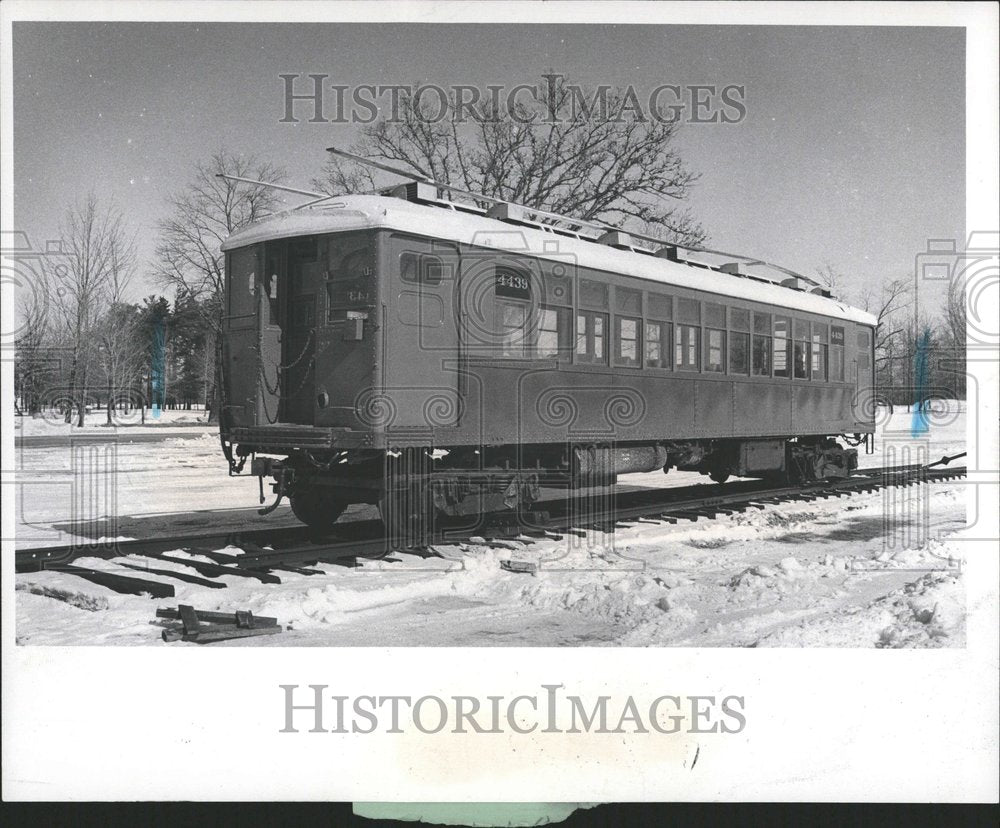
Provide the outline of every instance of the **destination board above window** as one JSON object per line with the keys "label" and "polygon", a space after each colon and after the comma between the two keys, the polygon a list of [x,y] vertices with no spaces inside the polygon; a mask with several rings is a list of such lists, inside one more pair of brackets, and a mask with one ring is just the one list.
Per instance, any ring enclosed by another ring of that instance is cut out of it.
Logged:
{"label": "destination board above window", "polygon": [[526,274],[513,269],[497,267],[495,271],[495,295],[500,297],[531,300],[531,293],[530,280]]}

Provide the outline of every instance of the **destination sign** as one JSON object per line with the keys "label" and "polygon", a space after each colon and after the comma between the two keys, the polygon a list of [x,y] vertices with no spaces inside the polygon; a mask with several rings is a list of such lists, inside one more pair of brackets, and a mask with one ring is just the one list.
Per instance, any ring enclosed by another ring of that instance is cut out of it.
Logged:
{"label": "destination sign", "polygon": [[502,297],[530,300],[531,296],[530,281],[525,274],[509,269],[497,268],[495,272],[495,296]]}

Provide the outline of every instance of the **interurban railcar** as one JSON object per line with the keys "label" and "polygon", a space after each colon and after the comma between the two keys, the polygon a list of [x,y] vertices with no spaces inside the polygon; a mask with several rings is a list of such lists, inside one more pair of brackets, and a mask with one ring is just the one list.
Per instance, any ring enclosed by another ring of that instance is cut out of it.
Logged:
{"label": "interurban railcar", "polygon": [[500,203],[484,206],[443,200],[432,185],[414,181],[388,194],[347,196],[259,221],[227,239],[221,438],[233,471],[252,457],[251,471],[269,479],[304,523],[327,529],[351,503],[378,503],[384,515],[424,509],[454,514],[479,509],[491,498],[511,507],[535,500],[541,487],[581,488],[613,483],[621,473],[676,469],[700,471],[721,483],[728,475],[809,479],[848,474],[858,461],[855,448],[873,434],[873,318],[800,279],[767,279],[745,264],[696,262],[673,245],[641,243],[624,233]]}

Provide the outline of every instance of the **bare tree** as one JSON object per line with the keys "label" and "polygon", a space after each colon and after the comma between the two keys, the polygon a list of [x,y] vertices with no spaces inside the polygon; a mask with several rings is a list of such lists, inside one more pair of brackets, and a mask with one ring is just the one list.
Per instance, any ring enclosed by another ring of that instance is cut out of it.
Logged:
{"label": "bare tree", "polygon": [[47,266],[45,279],[49,302],[60,329],[58,333],[70,350],[69,395],[73,405],[67,407],[66,418],[69,423],[75,407],[78,426],[83,426],[89,385],[97,354],[95,327],[110,304],[112,291],[126,280],[126,272],[134,258],[134,235],[130,233],[120,210],[113,204],[102,206],[92,192],[86,198],[68,210],[61,226],[63,254]]}
{"label": "bare tree", "polygon": [[[581,100],[579,87],[571,87],[562,76],[554,76],[544,100],[531,104],[519,103],[508,110],[491,101],[475,103],[422,99],[401,93],[397,119],[381,118],[363,130],[361,138],[350,148],[355,154],[405,165],[419,175],[477,193],[582,219],[618,224],[631,222],[654,231],[659,236],[677,243],[695,245],[705,241],[705,231],[682,206],[698,176],[687,170],[675,146],[679,123],[631,115],[629,93],[605,88],[587,91]],[[312,185],[330,194],[376,190],[376,180],[369,168],[334,157]]]}
{"label": "bare tree", "polygon": [[816,268],[817,281],[832,294],[836,296],[842,289],[844,282],[844,278],[843,274],[837,271],[828,261],[821,266]]}
{"label": "bare tree", "polygon": [[15,292],[19,325],[15,346],[15,409],[21,413],[34,415],[39,412],[46,380],[52,371],[52,363],[47,357],[46,342],[50,332],[43,285],[35,285],[33,290],[22,287]]}
{"label": "bare tree", "polygon": [[224,258],[219,246],[228,235],[273,210],[279,201],[275,191],[266,187],[240,183],[218,178],[219,173],[274,183],[282,182],[286,176],[282,169],[251,156],[233,155],[221,149],[207,161],[198,164],[192,182],[169,198],[170,215],[158,224],[159,237],[153,274],[161,286],[189,294],[204,310],[204,323],[215,361],[213,373],[215,378],[211,419],[218,417],[218,401],[220,390],[222,302],[224,279]]}
{"label": "bare tree", "polygon": [[967,332],[967,306],[964,279],[953,279],[949,283],[946,297],[945,314],[945,321],[952,344],[965,346]]}
{"label": "bare tree", "polygon": [[953,278],[949,283],[945,299],[944,318],[945,335],[943,339],[949,354],[945,359],[951,369],[952,389],[956,398],[964,399],[967,391],[966,386],[967,361],[966,354],[967,324],[967,302],[964,278]]}
{"label": "bare tree", "polygon": [[908,306],[913,283],[907,278],[896,278],[882,283],[878,290],[868,289],[860,297],[860,307],[876,317],[875,346],[877,356],[891,348],[894,338],[905,332],[905,327],[897,326],[894,322],[896,315]]}
{"label": "bare tree", "polygon": [[135,306],[120,302],[112,302],[99,322],[96,332],[98,347],[97,359],[105,378],[107,398],[106,413],[106,425],[112,425],[114,410],[121,404],[128,407],[130,396],[122,390],[132,388],[144,362],[144,349],[137,344],[139,331],[138,314]]}

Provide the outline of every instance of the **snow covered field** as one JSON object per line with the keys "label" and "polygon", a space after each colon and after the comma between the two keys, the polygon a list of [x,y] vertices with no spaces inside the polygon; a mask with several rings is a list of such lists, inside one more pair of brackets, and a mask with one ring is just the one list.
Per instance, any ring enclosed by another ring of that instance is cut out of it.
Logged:
{"label": "snow covered field", "polygon": [[[288,629],[281,635],[214,644],[218,646],[448,645],[457,646],[701,646],[962,647],[965,641],[965,605],[959,536],[965,525],[965,496],[962,481],[821,501],[786,504],[696,523],[638,524],[615,533],[537,542],[472,543],[439,549],[442,558],[402,554],[354,567],[318,565],[321,575],[282,574],[281,585],[266,585],[238,576],[222,578],[228,589],[214,589],[173,581],[177,597],[163,600],[122,595],[65,573],[43,572],[17,575],[17,642],[24,644],[196,646],[162,643],[153,620],[156,607],[186,603],[205,610],[251,609],[257,615],[276,616]],[[117,443],[19,448],[18,548],[65,543],[81,535],[136,537],[228,527],[294,524],[286,506],[264,519],[256,516],[257,480],[228,477],[215,434],[209,429],[192,440],[169,436],[158,442],[127,442],[134,431],[122,429]],[[929,414],[929,432],[913,436],[911,414],[882,412],[875,454],[862,458],[862,466],[929,461],[965,450],[965,404],[952,403]],[[657,473],[624,477],[627,488],[695,484],[707,479],[697,475]],[[514,574],[500,568],[501,559],[539,562],[538,574]],[[156,579],[93,557],[77,564]],[[94,527],[68,520],[75,512],[80,519],[117,512],[118,520]],[[187,569],[136,556],[133,565]],[[348,518],[373,517],[369,506],[350,510]]]}
{"label": "snow covered field", "polygon": [[68,423],[54,410],[47,410],[35,416],[18,416],[13,418],[15,437],[50,437],[56,435],[68,438],[73,435],[88,434],[106,434],[110,431],[127,430],[129,434],[152,433],[172,428],[203,427],[207,426],[205,410],[163,410],[156,415],[147,409],[144,423],[139,412],[134,410],[128,413],[113,412],[113,423],[110,427],[106,424],[107,412],[103,410],[95,410],[86,412],[83,430]]}

